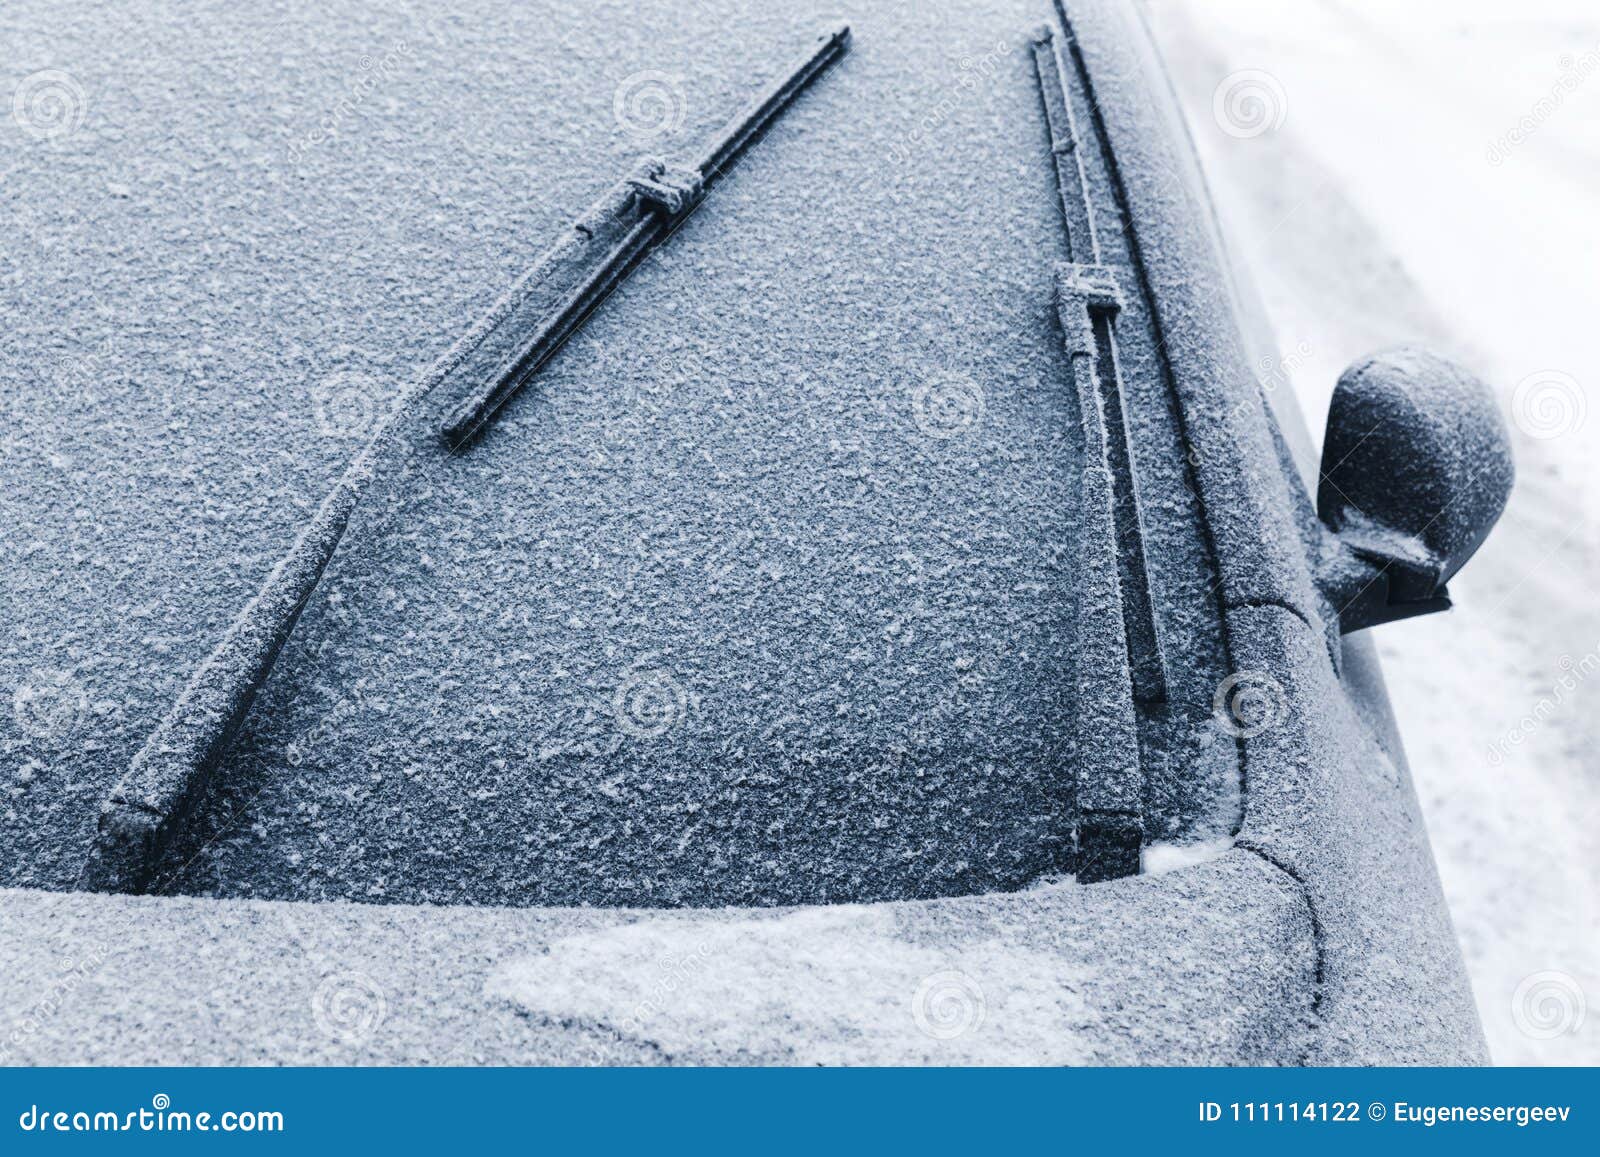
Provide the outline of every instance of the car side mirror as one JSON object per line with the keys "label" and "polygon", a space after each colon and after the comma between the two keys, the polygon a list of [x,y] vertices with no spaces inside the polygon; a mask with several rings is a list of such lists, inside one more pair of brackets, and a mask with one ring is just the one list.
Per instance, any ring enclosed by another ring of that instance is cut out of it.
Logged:
{"label": "car side mirror", "polygon": [[1447,583],[1480,546],[1504,509],[1514,478],[1508,433],[1493,394],[1486,384],[1450,361],[1415,347],[1400,347],[1354,362],[1340,377],[1332,401],[1324,440],[1317,516],[1331,534],[1318,568],[1318,584],[1339,615],[1342,633],[1450,608]]}

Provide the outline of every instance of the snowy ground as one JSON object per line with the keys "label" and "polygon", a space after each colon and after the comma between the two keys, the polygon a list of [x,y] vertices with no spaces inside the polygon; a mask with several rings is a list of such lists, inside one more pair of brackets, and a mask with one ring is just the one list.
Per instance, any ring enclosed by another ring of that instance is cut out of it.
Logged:
{"label": "snowy ground", "polygon": [[1600,375],[1594,327],[1600,316],[1600,218],[1594,211],[1600,183],[1600,10],[1586,0],[1433,0],[1400,6],[1382,0],[1152,0],[1151,14],[1238,257],[1255,271],[1284,351],[1295,350],[1292,380],[1318,439],[1334,379],[1349,359],[1375,346],[1419,339],[1462,358],[1502,392],[1518,459],[1519,485],[1496,534],[1453,587],[1455,613],[1384,627],[1377,641],[1493,1053],[1498,1064],[1600,1064],[1600,717],[1595,710],[1600,669],[1600,601],[1593,592],[1600,476],[1600,415],[1585,412]]}

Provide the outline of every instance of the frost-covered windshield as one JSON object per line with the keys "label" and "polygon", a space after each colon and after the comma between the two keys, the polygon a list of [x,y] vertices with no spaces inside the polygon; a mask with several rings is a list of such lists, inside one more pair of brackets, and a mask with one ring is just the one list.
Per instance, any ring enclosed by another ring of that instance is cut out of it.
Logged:
{"label": "frost-covered windshield", "polygon": [[[155,873],[152,890],[303,899],[635,905],[818,902],[1010,889],[1072,865],[1076,513],[1081,434],[1066,383],[1054,274],[1068,253],[1029,37],[1050,6],[998,1],[977,6],[874,4],[853,15],[854,52],[791,108],[685,226],[627,280],[471,446],[450,451],[428,432],[368,493],[238,735]],[[835,14],[819,3],[774,10],[721,0],[694,19],[603,3],[550,20],[527,10],[438,18],[366,14],[357,44],[338,4],[272,26],[243,11],[172,45],[154,71],[122,63],[114,16],[85,27],[82,74],[97,95],[88,127],[51,156],[27,155],[4,186],[29,214],[14,289],[0,299],[15,377],[4,491],[15,565],[3,580],[17,640],[2,658],[13,681],[63,679],[72,725],[40,735],[0,722],[28,767],[0,824],[8,883],[65,888],[78,877],[101,799],[390,403],[604,189],[644,155],[687,156]],[[491,348],[440,401],[441,413],[498,354]],[[216,43],[257,45],[219,70]],[[1189,803],[1156,800],[1175,831]]]}

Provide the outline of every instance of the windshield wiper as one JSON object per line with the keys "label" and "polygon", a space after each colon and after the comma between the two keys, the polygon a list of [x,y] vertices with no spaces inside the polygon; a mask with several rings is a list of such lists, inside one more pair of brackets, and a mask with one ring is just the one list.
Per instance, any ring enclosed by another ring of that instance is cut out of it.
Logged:
{"label": "windshield wiper", "polygon": [[573,288],[483,386],[460,403],[445,422],[440,433],[450,447],[459,448],[483,428],[505,402],[532,379],[555,352],[651,249],[663,242],[695,211],[704,195],[783,110],[810,83],[848,50],[851,31],[843,24],[825,34],[782,75],[724,127],[695,164],[680,168],[656,159],[646,159],[575,222],[572,228],[589,238],[606,231],[607,221],[617,220],[624,226],[620,236],[598,250]]}
{"label": "windshield wiper", "polygon": [[1119,271],[1104,264],[1082,152],[1087,141],[1074,121],[1067,68],[1058,55],[1053,30],[1044,27],[1034,37],[1033,52],[1056,173],[1068,259],[1057,271],[1057,304],[1076,397],[1086,456],[1081,478],[1084,521],[1078,559],[1080,602],[1076,700],[1080,714],[1080,757],[1074,794],[1077,880],[1086,884],[1138,873],[1146,834],[1144,808],[1146,742],[1141,737],[1143,718],[1160,713],[1167,697],[1167,676],[1145,554],[1142,512],[1127,419],[1117,329],[1126,291]]}
{"label": "windshield wiper", "polygon": [[[101,803],[95,840],[76,885],[85,890],[139,892],[150,886],[157,863],[233,740],[342,539],[360,497],[406,442],[417,408],[537,290],[576,264],[588,270],[558,308],[484,390],[466,401],[448,427],[467,439],[537,370],[648,249],[666,238],[691,214],[705,191],[798,93],[847,50],[851,32],[841,25],[823,34],[806,54],[719,133],[693,170],[676,170],[659,161],[644,161],[576,223],[573,231],[539,259],[423,374],[407,386],[253,598],[189,680],[176,703],[146,739],[124,775]],[[589,264],[589,245],[622,226],[624,235]]]}

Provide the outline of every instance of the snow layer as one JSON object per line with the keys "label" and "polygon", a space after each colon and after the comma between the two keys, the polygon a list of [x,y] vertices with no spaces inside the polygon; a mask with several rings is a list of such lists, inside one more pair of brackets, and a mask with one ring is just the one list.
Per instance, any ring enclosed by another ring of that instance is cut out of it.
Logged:
{"label": "snow layer", "polygon": [[[723,923],[654,921],[577,934],[554,942],[542,953],[510,962],[489,979],[488,993],[510,998],[539,1019],[611,1026],[620,1036],[647,1039],[667,1057],[705,1060],[736,1055],[774,1016],[771,977],[782,975],[784,1035],[800,1048],[792,1062],[811,1064],[910,1064],[949,1063],[1085,1064],[1095,1057],[1091,1013],[1085,999],[1090,969],[1050,953],[989,937],[952,947],[904,941],[891,905],[807,908],[775,919],[737,919]],[[978,977],[1005,977],[986,990]]]}
{"label": "snow layer", "polygon": [[[164,1064],[313,1063],[363,1064],[1004,1063],[1074,1060],[1100,1064],[1292,1063],[1306,1048],[1315,979],[1314,929],[1294,881],[1254,856],[1238,851],[1190,872],[1081,887],[1068,881],[1015,894],[808,910],[523,909],[217,900],[0,889],[0,1062]],[[1404,1051],[1408,1043],[1391,1033],[1374,1044]]]}
{"label": "snow layer", "polygon": [[[1045,0],[997,0],[930,19],[887,0],[855,12],[856,50],[798,101],[663,250],[632,277],[478,445],[448,456],[421,422],[414,456],[370,490],[247,722],[192,835],[160,875],[161,888],[322,899],[669,904],[926,895],[1018,886],[1064,863],[1070,804],[1070,617],[1071,408],[1063,396],[1050,279],[1063,244],[1026,34],[1050,13]],[[38,146],[5,120],[19,147],[2,188],[22,215],[1,309],[13,444],[0,467],[7,543],[23,564],[6,575],[2,678],[40,703],[92,702],[51,746],[0,717],[0,739],[23,767],[0,813],[4,879],[23,886],[73,885],[99,802],[393,399],[640,153],[689,154],[838,11],[714,1],[693,8],[568,5],[562,17],[486,3],[432,20],[424,7],[319,6],[272,23],[234,5],[198,5],[160,45],[106,11],[61,36],[47,4],[7,8],[27,28],[4,80],[56,66],[86,93],[81,130]]]}
{"label": "snow layer", "polygon": [[[1282,360],[1266,376],[1290,383],[1318,439],[1334,378],[1348,361],[1378,346],[1419,339],[1462,359],[1499,388],[1510,416],[1520,481],[1498,531],[1453,585],[1455,613],[1388,626],[1376,638],[1494,1059],[1508,1063],[1600,1063],[1600,917],[1600,772],[1591,676],[1600,666],[1600,609],[1593,594],[1595,501],[1600,494],[1600,416],[1585,416],[1600,370],[1591,335],[1600,304],[1591,256],[1600,250],[1600,222],[1593,213],[1600,163],[1593,127],[1600,112],[1600,15],[1579,0],[1396,5],[1370,0],[1335,6],[1281,5],[1259,0],[1155,0],[1151,12],[1238,257],[1256,276],[1277,330]],[[1265,101],[1262,124],[1218,111],[1241,85]]]}

